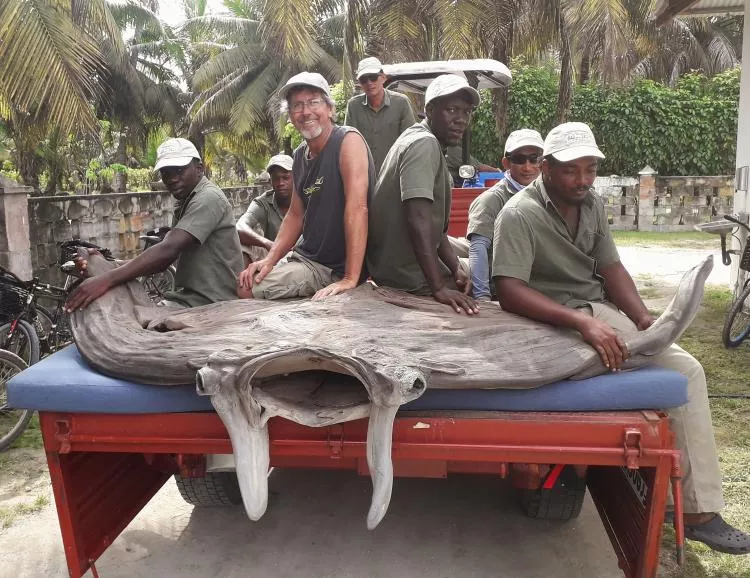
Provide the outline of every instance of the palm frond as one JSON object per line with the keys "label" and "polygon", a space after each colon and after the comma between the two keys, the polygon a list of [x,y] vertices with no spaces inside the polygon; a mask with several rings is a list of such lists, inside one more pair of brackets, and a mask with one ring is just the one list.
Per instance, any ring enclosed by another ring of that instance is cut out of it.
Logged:
{"label": "palm frond", "polygon": [[207,62],[196,71],[193,80],[193,87],[197,89],[204,89],[218,81],[219,79],[240,69],[262,63],[267,57],[267,53],[263,51],[263,47],[256,44],[244,44],[218,54]]}
{"label": "palm frond", "polygon": [[268,65],[245,87],[232,105],[230,117],[230,127],[233,132],[239,134],[245,133],[258,123],[260,118],[265,114],[270,95],[277,89],[280,76],[280,71],[276,66]]}
{"label": "palm frond", "polygon": [[268,53],[273,54],[285,65],[296,64],[305,69],[311,62],[311,52],[314,42],[313,33],[316,23],[316,15],[313,5],[307,0],[263,0],[261,11],[263,15],[261,20],[260,33]]}
{"label": "palm frond", "polygon": [[4,0],[0,5],[0,38],[13,38],[13,42],[0,42],[0,84],[9,101],[34,117],[44,116],[51,123],[68,130],[78,126],[95,132],[98,127],[88,102],[102,92],[98,80],[106,73],[102,55],[92,38],[74,25],[71,13],[61,4],[57,5],[41,0]]}

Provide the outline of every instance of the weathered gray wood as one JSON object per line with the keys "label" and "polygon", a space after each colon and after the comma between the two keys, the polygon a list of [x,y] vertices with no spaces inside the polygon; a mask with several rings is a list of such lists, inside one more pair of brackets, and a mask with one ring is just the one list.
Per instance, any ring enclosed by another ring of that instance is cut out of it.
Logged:
{"label": "weathered gray wood", "polygon": [[[574,331],[559,329],[504,312],[496,305],[481,303],[479,316],[460,315],[431,299],[366,285],[327,300],[286,302],[253,300],[225,302],[177,312],[151,307],[140,285],[133,283],[113,289],[86,309],[73,314],[71,324],[80,353],[94,368],[108,375],[154,385],[197,383],[199,393],[208,395],[230,434],[246,510],[251,519],[259,519],[267,505],[268,419],[276,415],[315,427],[370,416],[368,435],[368,458],[373,484],[373,496],[367,527],[374,528],[386,513],[392,489],[391,437],[394,417],[399,406],[421,395],[428,388],[529,388],[568,378],[582,378],[607,372],[595,351]],[[646,331],[623,335],[631,353],[626,368],[643,366],[677,339],[697,312],[712,263],[711,256],[684,276],[676,295],[663,315]],[[97,275],[112,265],[97,257],[90,258],[89,271]]]}

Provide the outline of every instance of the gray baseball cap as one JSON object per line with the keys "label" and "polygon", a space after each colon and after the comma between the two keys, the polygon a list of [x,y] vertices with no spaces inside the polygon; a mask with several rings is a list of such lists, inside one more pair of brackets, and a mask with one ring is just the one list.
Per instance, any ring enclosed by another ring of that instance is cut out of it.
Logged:
{"label": "gray baseball cap", "polygon": [[318,89],[322,91],[328,96],[330,97],[330,87],[327,81],[321,74],[313,72],[302,72],[290,78],[286,83],[279,91],[279,95],[282,99],[286,98],[288,91],[293,88],[300,87],[309,87]]}
{"label": "gray baseball cap", "polygon": [[592,131],[587,124],[579,122],[569,122],[558,125],[549,132],[544,142],[543,156],[551,155],[560,162],[568,162],[585,157],[595,157],[601,159],[606,158],[598,146]]}

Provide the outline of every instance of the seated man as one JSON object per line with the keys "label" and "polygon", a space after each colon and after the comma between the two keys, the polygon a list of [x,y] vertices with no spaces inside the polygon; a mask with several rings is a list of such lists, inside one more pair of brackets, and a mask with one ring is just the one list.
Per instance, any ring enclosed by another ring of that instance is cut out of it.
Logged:
{"label": "seated man", "polygon": [[386,79],[381,62],[377,58],[369,57],[360,61],[356,73],[357,81],[363,92],[352,97],[347,104],[344,124],[359,129],[370,149],[378,172],[391,146],[404,130],[416,122],[409,98],[404,95],[384,88]]}
{"label": "seated man", "polygon": [[470,204],[467,235],[470,245],[469,252],[473,297],[478,300],[491,300],[490,276],[490,267],[494,226],[497,216],[505,203],[517,192],[529,184],[538,177],[542,158],[543,140],[539,132],[529,129],[520,129],[510,133],[506,141],[504,155],[502,162],[505,174],[503,179],[481,194]]}
{"label": "seated man", "polygon": [[470,285],[467,273],[461,266],[447,235],[451,202],[451,184],[445,156],[445,147],[459,143],[471,119],[472,111],[480,102],[479,93],[468,85],[463,77],[448,74],[437,77],[428,87],[425,94],[426,120],[405,130],[392,146],[381,169],[370,209],[370,229],[367,252],[367,268],[376,283],[421,295],[432,295],[435,300],[450,306],[457,312],[478,313],[477,305],[469,295]]}
{"label": "seated man", "polygon": [[251,264],[241,273],[238,293],[239,297],[275,299],[312,296],[318,299],[351,289],[363,281],[363,266],[367,235],[368,202],[375,182],[375,168],[368,147],[360,133],[354,128],[334,125],[335,106],[327,81],[318,73],[303,72],[291,78],[279,92],[289,113],[291,121],[305,140],[294,153],[293,172],[294,189],[289,208],[267,257]]}
{"label": "seated man", "polygon": [[[292,190],[292,172],[293,158],[287,155],[280,154],[272,157],[266,167],[270,177],[272,189],[253,199],[245,212],[237,222],[236,226],[246,261],[245,265],[264,256],[270,250],[285,215],[289,207]],[[259,249],[265,251],[259,257],[258,253]],[[252,248],[259,248],[252,252]]]}
{"label": "seated man", "polygon": [[[556,326],[577,330],[599,354],[604,365],[615,372],[629,355],[624,342],[614,329],[626,333],[646,330],[654,321],[640,297],[632,279],[621,263],[609,227],[603,204],[591,189],[602,154],[589,127],[582,123],[564,123],[550,131],[544,143],[542,175],[507,203],[496,220],[493,257],[493,278],[500,304],[505,310]],[[688,381],[688,404],[668,411],[677,446],[682,453],[685,537],[699,541],[718,551],[734,554],[750,553],[750,536],[726,523],[718,512],[723,508],[722,481],[715,445],[704,371],[699,362],[677,345],[653,357],[653,364],[685,374]]]}
{"label": "seated man", "polygon": [[[70,296],[66,305],[68,311],[84,308],[111,288],[143,276],[163,271],[176,260],[175,290],[165,294],[167,304],[184,307],[192,307],[236,298],[235,289],[238,275],[242,268],[242,255],[231,206],[221,189],[204,176],[204,168],[198,151],[189,140],[181,138],[170,138],[158,147],[155,167],[167,189],[177,200],[171,229],[162,241],[148,248],[138,256],[105,274],[85,280]],[[85,270],[86,263],[79,265]]]}

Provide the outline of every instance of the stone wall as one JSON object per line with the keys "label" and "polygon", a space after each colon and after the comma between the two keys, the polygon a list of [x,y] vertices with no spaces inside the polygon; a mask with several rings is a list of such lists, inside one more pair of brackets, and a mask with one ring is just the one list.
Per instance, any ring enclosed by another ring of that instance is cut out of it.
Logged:
{"label": "stone wall", "polygon": [[610,226],[613,230],[638,230],[638,191],[639,179],[631,177],[610,176],[612,177],[598,177],[594,183],[594,187],[597,193],[602,199],[605,205]]}
{"label": "stone wall", "polygon": [[709,221],[733,213],[734,190],[734,178],[729,176],[683,177],[657,176],[654,193],[649,200],[649,206],[641,208],[641,230],[672,231],[693,230],[693,225]]}
{"label": "stone wall", "polygon": [[[58,244],[67,240],[78,238],[109,248],[118,259],[128,259],[134,257],[143,248],[138,236],[148,229],[171,225],[174,209],[174,198],[166,191],[89,195],[71,195],[47,197],[33,197],[28,199],[29,231],[32,267],[35,275],[49,282],[61,283],[62,277],[57,268]],[[252,199],[265,189],[261,187],[249,186],[223,189],[232,205],[235,219],[243,213]]]}
{"label": "stone wall", "polygon": [[605,204],[610,225],[613,230],[633,230],[666,232],[693,231],[693,225],[717,219],[724,215],[733,213],[734,181],[733,176],[688,176],[684,177],[660,176],[649,167],[645,167],[637,177],[598,177],[593,185]]}
{"label": "stone wall", "polygon": [[29,222],[27,200],[33,189],[22,185],[0,176],[0,265],[16,274],[23,279],[29,279],[32,275],[32,265],[30,257]]}

